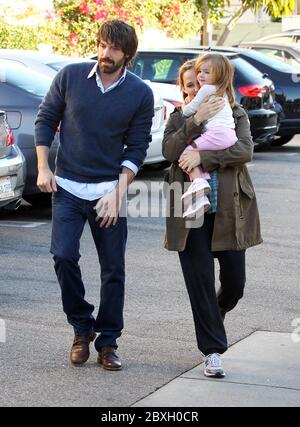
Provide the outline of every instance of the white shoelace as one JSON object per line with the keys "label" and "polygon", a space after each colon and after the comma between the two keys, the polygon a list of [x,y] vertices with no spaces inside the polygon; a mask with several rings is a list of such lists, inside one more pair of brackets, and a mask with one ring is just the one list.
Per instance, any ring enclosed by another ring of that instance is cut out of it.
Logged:
{"label": "white shoelace", "polygon": [[206,357],[205,364],[206,366],[210,365],[213,368],[221,368],[221,361],[220,357],[218,353],[214,353],[207,356]]}

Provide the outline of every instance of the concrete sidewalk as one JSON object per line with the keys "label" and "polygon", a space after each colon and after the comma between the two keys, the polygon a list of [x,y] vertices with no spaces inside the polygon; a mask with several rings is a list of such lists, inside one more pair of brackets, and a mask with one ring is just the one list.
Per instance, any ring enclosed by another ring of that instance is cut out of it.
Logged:
{"label": "concrete sidewalk", "polygon": [[300,343],[293,342],[289,333],[257,331],[241,341],[233,345],[223,356],[223,363],[227,376],[223,379],[211,379],[204,377],[202,364],[176,378],[152,394],[136,403],[134,407],[162,407],[166,406],[175,407],[204,407],[215,406],[230,407],[247,406],[256,407],[260,406],[277,407],[300,407]]}

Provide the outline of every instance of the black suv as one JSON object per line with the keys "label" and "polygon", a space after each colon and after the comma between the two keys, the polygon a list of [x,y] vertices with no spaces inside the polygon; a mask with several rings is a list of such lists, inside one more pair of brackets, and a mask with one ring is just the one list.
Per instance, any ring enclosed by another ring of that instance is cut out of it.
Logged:
{"label": "black suv", "polygon": [[[237,100],[247,111],[249,117],[253,139],[256,144],[268,144],[274,139],[279,127],[279,121],[277,112],[281,111],[280,107],[274,103],[275,95],[273,82],[254,67],[240,57],[238,53],[224,53],[230,60],[234,67],[234,86]],[[163,49],[158,50],[139,50],[131,65],[130,70],[143,79],[155,82],[176,84],[178,72],[179,67],[186,61],[196,57],[203,53],[196,49]]]}
{"label": "black suv", "polygon": [[[227,47],[215,47],[211,50],[224,53],[223,51],[237,53],[243,59],[256,68],[266,76],[272,79],[275,85],[275,99],[282,108],[283,112],[280,116],[280,126],[276,140],[271,143],[275,146],[280,146],[289,142],[296,134],[300,134],[300,117],[299,113],[300,107],[300,69],[272,58],[252,49],[248,49]],[[200,47],[200,50],[207,49]]]}

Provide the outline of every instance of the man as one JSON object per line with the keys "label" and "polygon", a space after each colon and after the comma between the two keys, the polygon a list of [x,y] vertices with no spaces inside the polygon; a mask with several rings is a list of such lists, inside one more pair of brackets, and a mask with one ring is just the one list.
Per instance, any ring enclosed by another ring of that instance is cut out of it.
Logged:
{"label": "man", "polygon": [[[119,20],[105,22],[100,28],[97,36],[98,62],[94,66],[89,63],[73,64],[65,67],[58,73],[41,105],[37,116],[35,133],[38,164],[38,186],[42,192],[53,192],[53,220],[51,250],[55,265],[55,269],[62,293],[63,308],[69,323],[73,326],[75,335],[70,357],[72,363],[79,366],[89,359],[89,345],[96,337],[96,332],[100,332],[94,344],[98,354],[98,363],[104,368],[110,370],[121,370],[122,364],[116,353],[117,345],[116,341],[123,328],[123,315],[125,272],[125,249],[127,234],[126,217],[119,215],[122,198],[144,160],[151,137],[150,132],[154,112],[152,91],[143,81],[127,70],[126,66],[136,53],[138,41],[134,28]],[[101,297],[98,315],[95,319],[92,314],[94,307],[84,299],[85,291],[78,262],[80,257],[79,250],[80,240],[85,222],[88,221],[97,251],[101,268]],[[60,145],[58,151],[55,177],[51,171],[48,164],[49,148],[60,121]]]}

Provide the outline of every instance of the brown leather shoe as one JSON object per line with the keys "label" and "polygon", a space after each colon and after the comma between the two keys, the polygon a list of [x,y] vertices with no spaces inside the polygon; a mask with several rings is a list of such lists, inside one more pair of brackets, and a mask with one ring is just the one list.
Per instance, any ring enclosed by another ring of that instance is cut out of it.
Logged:
{"label": "brown leather shoe", "polygon": [[81,335],[75,335],[73,343],[71,350],[70,359],[72,364],[77,365],[81,365],[85,363],[88,359],[90,355],[89,349],[89,345],[96,337],[96,333],[93,332],[92,334],[83,336]]}
{"label": "brown leather shoe", "polygon": [[100,351],[98,353],[98,357],[97,362],[105,369],[114,371],[121,370],[122,368],[122,364],[118,356],[117,356],[115,348],[111,347],[102,347]]}

